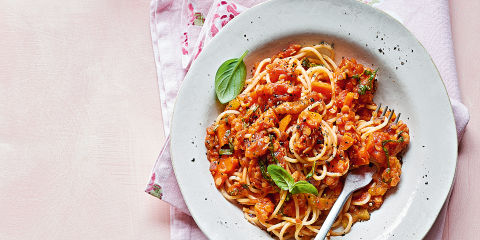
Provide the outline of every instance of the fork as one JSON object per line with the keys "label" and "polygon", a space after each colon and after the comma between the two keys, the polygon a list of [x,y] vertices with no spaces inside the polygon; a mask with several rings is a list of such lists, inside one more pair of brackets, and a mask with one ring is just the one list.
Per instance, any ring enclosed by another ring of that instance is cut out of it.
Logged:
{"label": "fork", "polygon": [[327,235],[330,229],[336,218],[342,209],[345,203],[353,192],[367,185],[371,182],[375,169],[372,167],[365,166],[352,171],[348,174],[345,181],[344,188],[331,209],[328,215],[314,240],[323,240]]}
{"label": "fork", "polygon": [[[348,173],[345,182],[344,187],[341,193],[332,207],[328,215],[314,240],[323,240],[327,235],[330,229],[338,215],[341,211],[344,205],[352,193],[357,190],[368,185],[371,181],[373,175],[376,171],[375,167],[363,166]],[[372,115],[372,120],[377,117],[377,115],[381,107],[380,103]],[[377,118],[383,118],[388,110],[389,110],[387,105],[382,111],[382,114]],[[393,116],[395,110],[391,109],[387,122],[389,122]],[[394,124],[398,123],[401,113],[399,113],[395,120]]]}
{"label": "fork", "polygon": [[[382,105],[381,102],[377,107],[375,111],[373,112],[371,120],[378,116],[377,115]],[[377,118],[383,118],[386,114],[389,109],[388,108],[388,106],[387,106],[382,110],[382,114]],[[388,121],[386,122],[389,122],[393,116],[394,112],[394,110],[392,109],[389,110],[391,110],[389,115],[388,117]],[[401,115],[401,113],[399,113],[396,117],[394,124],[397,124]]]}

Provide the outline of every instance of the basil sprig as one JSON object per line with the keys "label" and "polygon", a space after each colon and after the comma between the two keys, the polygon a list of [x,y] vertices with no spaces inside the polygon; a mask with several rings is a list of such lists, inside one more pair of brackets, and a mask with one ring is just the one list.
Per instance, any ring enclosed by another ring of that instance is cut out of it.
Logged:
{"label": "basil sprig", "polygon": [[306,181],[299,181],[295,182],[293,177],[281,166],[272,164],[267,167],[267,170],[270,176],[275,183],[280,189],[288,191],[292,194],[309,193],[314,195],[318,195],[318,191],[315,186]]}
{"label": "basil sprig", "polygon": [[249,51],[245,51],[243,55],[239,58],[230,59],[224,62],[218,69],[216,73],[215,80],[215,89],[217,97],[220,102],[224,104],[232,100],[240,93],[243,88],[245,82],[246,72],[246,67],[243,59]]}

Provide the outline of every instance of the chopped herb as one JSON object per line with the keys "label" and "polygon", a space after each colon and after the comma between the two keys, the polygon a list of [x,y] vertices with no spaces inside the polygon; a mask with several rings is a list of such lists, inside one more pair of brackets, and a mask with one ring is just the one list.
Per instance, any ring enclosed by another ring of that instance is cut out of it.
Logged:
{"label": "chopped herb", "polygon": [[229,195],[234,196],[238,195],[239,191],[237,188],[234,188],[233,190],[229,192]]}
{"label": "chopped herb", "polygon": [[234,147],[232,143],[230,141],[229,143],[229,148],[227,149],[223,149],[222,147],[219,151],[219,155],[232,155],[234,151]]}
{"label": "chopped herb", "polygon": [[284,201],[287,202],[290,200],[292,194],[289,192],[288,192],[286,197]]}
{"label": "chopped herb", "polygon": [[358,92],[360,95],[364,95],[369,88],[368,87],[368,86],[363,85],[359,85]]}
{"label": "chopped herb", "polygon": [[233,153],[234,152],[230,149],[220,149],[219,151],[219,155],[232,155]]}
{"label": "chopped herb", "polygon": [[316,166],[316,162],[318,161],[315,160],[312,167],[311,171],[306,175],[306,179],[308,179],[312,177],[315,171]]}
{"label": "chopped herb", "polygon": [[304,67],[306,69],[310,68],[310,62],[308,58],[304,58],[301,63],[302,67]]}
{"label": "chopped herb", "polygon": [[284,210],[284,206],[286,205],[282,205],[282,206],[279,211],[282,216],[287,217],[287,215],[283,212]]}
{"label": "chopped herb", "polygon": [[256,105],[254,109],[253,108],[252,113],[254,113],[258,110],[259,106],[260,105]]}
{"label": "chopped herb", "polygon": [[249,189],[249,185],[247,184],[242,184],[242,186],[243,188],[248,190]]}
{"label": "chopped herb", "polygon": [[307,58],[304,58],[301,63],[302,67],[306,69],[308,69],[312,67],[319,66],[323,66],[323,64],[317,64],[310,62],[311,61]]}
{"label": "chopped herb", "polygon": [[358,80],[356,81],[360,81],[360,77],[357,73],[356,75],[353,75],[352,78]]}
{"label": "chopped herb", "polygon": [[243,128],[247,128],[248,127],[248,123],[245,122],[245,119],[242,118],[241,120],[243,124]]}
{"label": "chopped herb", "polygon": [[273,181],[267,170],[268,160],[265,158],[263,158],[258,160],[258,164],[260,168],[261,173],[263,178],[267,180],[270,183],[274,182]]}
{"label": "chopped herb", "polygon": [[372,90],[372,82],[375,77],[378,70],[378,69],[373,72],[372,72],[368,70],[364,70],[364,73],[362,74],[369,75],[368,81],[366,85],[360,84],[358,88],[358,92],[360,95],[364,95],[365,94],[367,90]]}
{"label": "chopped herb", "polygon": [[385,145],[391,142],[395,142],[400,143],[404,141],[403,135],[402,137],[401,134],[402,133],[404,132],[402,131],[400,132],[399,132],[398,136],[400,136],[397,140],[393,140],[391,139],[387,140],[383,140],[382,143],[382,148],[386,156],[387,161],[387,165],[389,169],[390,168],[389,157],[389,152]]}
{"label": "chopped herb", "polygon": [[271,134],[269,134],[270,142],[268,148],[268,149],[270,152],[271,156],[275,163],[278,163],[278,159],[275,156],[273,141],[273,135]]}

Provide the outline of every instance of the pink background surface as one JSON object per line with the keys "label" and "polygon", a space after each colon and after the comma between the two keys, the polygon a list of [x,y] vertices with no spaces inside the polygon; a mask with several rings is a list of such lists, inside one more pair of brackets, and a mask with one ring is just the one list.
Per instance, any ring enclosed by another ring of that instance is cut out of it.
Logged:
{"label": "pink background surface", "polygon": [[[143,192],[146,182],[164,139],[158,90],[149,27],[149,0],[39,0],[35,1],[13,0],[0,0],[0,208],[0,239],[169,239],[169,206]],[[480,225],[480,210],[476,205],[480,200],[480,192],[478,188],[480,164],[477,159],[480,154],[479,141],[480,79],[476,70],[480,64],[480,31],[480,1],[450,0],[452,27],[459,80],[464,102],[470,110],[471,118],[461,145],[455,186],[449,208],[444,239],[476,239]]]}

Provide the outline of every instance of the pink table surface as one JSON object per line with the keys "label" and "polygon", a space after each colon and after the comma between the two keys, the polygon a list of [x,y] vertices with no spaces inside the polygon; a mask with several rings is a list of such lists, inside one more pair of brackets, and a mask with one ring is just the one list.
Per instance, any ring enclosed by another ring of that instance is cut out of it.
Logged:
{"label": "pink table surface", "polygon": [[[149,27],[149,0],[39,0],[35,1],[1,0],[0,6],[0,239],[169,239],[169,206],[144,193],[144,187],[164,139]],[[480,225],[480,208],[475,206],[480,200],[480,192],[476,185],[480,181],[479,142],[480,79],[476,71],[480,63],[480,31],[480,1],[451,0],[452,26],[460,85],[464,101],[472,115],[461,146],[455,186],[449,209],[444,239],[477,239]]]}

